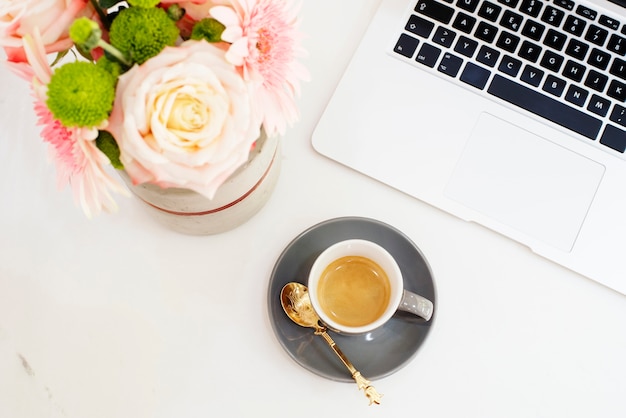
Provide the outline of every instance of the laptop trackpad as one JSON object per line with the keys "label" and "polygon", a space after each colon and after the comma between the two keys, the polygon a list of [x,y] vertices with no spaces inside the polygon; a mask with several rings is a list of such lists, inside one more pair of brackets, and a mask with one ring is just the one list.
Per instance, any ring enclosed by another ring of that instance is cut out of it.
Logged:
{"label": "laptop trackpad", "polygon": [[490,114],[482,113],[445,190],[447,196],[480,213],[523,234],[566,251],[571,250],[604,173],[604,166]]}

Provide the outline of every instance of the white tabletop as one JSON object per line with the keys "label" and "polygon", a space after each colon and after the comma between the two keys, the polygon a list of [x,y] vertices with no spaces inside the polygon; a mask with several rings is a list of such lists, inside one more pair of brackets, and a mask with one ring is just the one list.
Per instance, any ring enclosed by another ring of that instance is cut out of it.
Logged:
{"label": "white tabletop", "polygon": [[[282,174],[271,200],[256,217],[236,230],[216,236],[192,237],[170,232],[147,217],[135,199],[119,197],[119,213],[87,220],[73,202],[68,188],[57,191],[54,171],[36,127],[27,86],[4,69],[0,70],[0,397],[0,418],[54,417],[73,418],[149,417],[348,416],[500,417],[626,417],[626,297],[534,255],[524,247],[476,225],[462,221],[330,161],[316,153],[309,144],[312,130],[379,0],[321,0],[304,2],[301,17],[312,80],[302,88],[301,121],[284,136]],[[273,333],[265,300],[269,277],[277,257],[295,236],[316,223],[339,216],[361,216],[377,219],[400,229],[418,245],[431,263],[437,289],[437,316],[427,340],[410,363],[397,372],[373,383],[385,395],[380,406],[370,406],[354,384],[329,381],[302,368],[286,354]]]}

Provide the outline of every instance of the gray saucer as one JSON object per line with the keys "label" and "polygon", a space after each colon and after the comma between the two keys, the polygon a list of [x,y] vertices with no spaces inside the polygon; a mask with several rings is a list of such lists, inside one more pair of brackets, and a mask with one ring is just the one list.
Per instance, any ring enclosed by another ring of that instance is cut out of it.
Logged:
{"label": "gray saucer", "polygon": [[314,260],[321,251],[333,243],[352,238],[366,239],[377,243],[387,249],[396,259],[403,275],[406,289],[418,293],[431,300],[435,305],[435,313],[429,322],[410,314],[399,312],[381,328],[365,335],[349,336],[329,332],[339,347],[366,379],[375,380],[392,374],[407,364],[415,355],[427,336],[436,317],[437,307],[432,273],[422,253],[408,237],[393,227],[376,220],[356,217],[345,217],[325,221],[306,230],[292,241],[278,258],[269,281],[268,298],[269,314],[273,329],[280,343],[289,355],[304,368],[320,376],[336,381],[353,382],[351,375],[322,337],[314,335],[313,329],[298,326],[287,317],[280,304],[280,291],[286,283],[294,281],[306,284],[309,270]]}

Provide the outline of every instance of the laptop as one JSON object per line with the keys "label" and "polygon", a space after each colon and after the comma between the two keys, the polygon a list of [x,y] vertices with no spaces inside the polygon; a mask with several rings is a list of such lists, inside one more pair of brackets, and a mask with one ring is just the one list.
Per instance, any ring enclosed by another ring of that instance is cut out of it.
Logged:
{"label": "laptop", "polygon": [[383,0],[314,131],[311,142],[318,153],[465,220],[475,222],[522,243],[536,253],[621,293],[626,295],[626,13],[624,3],[593,0]]}

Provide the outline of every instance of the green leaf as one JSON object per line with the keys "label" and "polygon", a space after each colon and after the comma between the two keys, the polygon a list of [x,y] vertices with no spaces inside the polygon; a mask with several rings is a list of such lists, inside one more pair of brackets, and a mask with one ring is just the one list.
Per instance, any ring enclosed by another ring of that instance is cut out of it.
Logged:
{"label": "green leaf", "polygon": [[225,30],[225,26],[214,18],[204,18],[196,23],[193,27],[191,34],[191,39],[196,40],[204,39],[207,41],[212,43],[221,41],[221,36],[224,30]]}
{"label": "green leaf", "polygon": [[96,140],[96,146],[108,157],[111,162],[112,166],[117,169],[124,169],[123,165],[120,160],[120,151],[118,146],[113,136],[109,132],[105,131],[99,131],[99,134]]}
{"label": "green leaf", "polygon": [[51,62],[50,66],[53,67],[57,64],[66,56],[69,51],[70,50],[62,50],[64,51],[59,51],[56,56],[52,63]]}
{"label": "green leaf", "polygon": [[106,9],[110,8],[114,6],[120,2],[120,0],[99,0],[99,4],[101,8]]}

